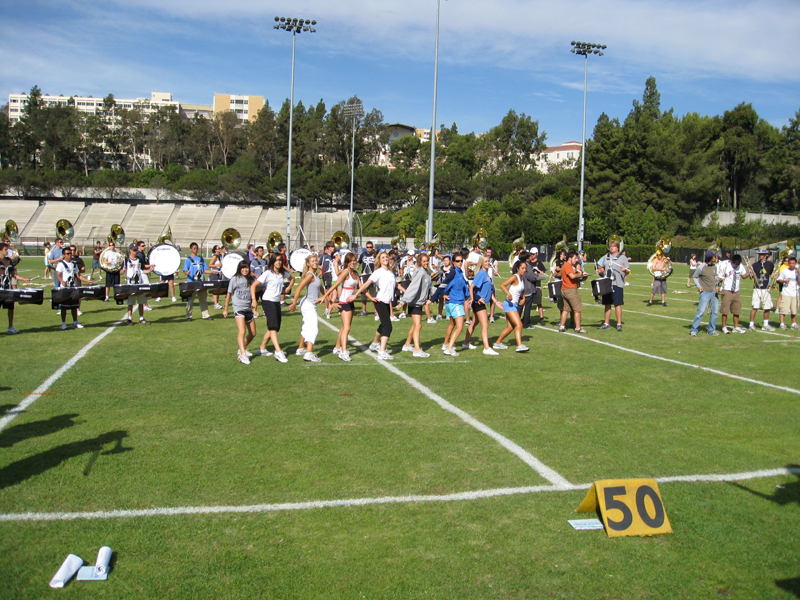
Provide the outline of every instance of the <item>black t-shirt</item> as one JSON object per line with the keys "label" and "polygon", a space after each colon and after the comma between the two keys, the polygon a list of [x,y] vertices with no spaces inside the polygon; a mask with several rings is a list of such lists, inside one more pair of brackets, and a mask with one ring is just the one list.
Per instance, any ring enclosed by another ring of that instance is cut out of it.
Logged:
{"label": "black t-shirt", "polygon": [[372,253],[364,251],[359,258],[359,262],[362,266],[362,274],[367,275],[371,275],[374,271],[375,259],[376,259],[377,253],[373,251]]}
{"label": "black t-shirt", "polygon": [[82,258],[81,257],[76,255],[72,260],[73,263],[78,267],[78,271],[86,270],[85,269],[85,264]]}
{"label": "black t-shirt", "polygon": [[767,289],[772,274],[774,270],[774,265],[771,261],[767,260],[762,265],[761,261],[757,261],[753,266],[753,270],[755,274],[760,289]]}
{"label": "black t-shirt", "polygon": [[142,268],[148,267],[149,263],[147,257],[143,251],[137,250],[136,255]]}

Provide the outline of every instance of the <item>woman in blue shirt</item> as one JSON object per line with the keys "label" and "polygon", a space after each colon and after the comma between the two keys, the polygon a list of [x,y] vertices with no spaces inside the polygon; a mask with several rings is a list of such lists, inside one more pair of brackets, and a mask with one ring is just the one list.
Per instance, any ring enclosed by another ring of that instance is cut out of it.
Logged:
{"label": "woman in blue shirt", "polygon": [[446,342],[443,346],[444,354],[451,356],[459,356],[454,346],[463,329],[465,317],[464,304],[469,297],[469,288],[462,270],[464,258],[458,254],[453,260],[454,267],[451,271],[452,277],[444,290],[443,296],[445,300],[445,314],[450,320],[445,335]]}
{"label": "woman in blue shirt", "polygon": [[491,263],[482,256],[478,262],[476,268],[477,272],[470,286],[471,305],[475,318],[468,327],[466,337],[461,349],[477,349],[470,341],[477,323],[480,322],[481,328],[481,338],[484,346],[483,355],[499,355],[490,345],[488,337],[488,324],[487,307],[493,302],[492,283],[488,273]]}

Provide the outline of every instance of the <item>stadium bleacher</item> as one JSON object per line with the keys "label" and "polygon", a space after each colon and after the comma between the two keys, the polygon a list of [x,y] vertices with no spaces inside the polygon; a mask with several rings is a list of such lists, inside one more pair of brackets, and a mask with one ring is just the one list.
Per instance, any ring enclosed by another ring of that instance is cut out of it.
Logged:
{"label": "stadium bleacher", "polygon": [[171,227],[174,242],[182,246],[188,247],[191,242],[196,242],[200,243],[207,238],[210,230],[220,209],[220,205],[205,205],[201,206],[191,205],[180,205],[177,215],[173,217]]}
{"label": "stadium bleacher", "polygon": [[[68,219],[74,226],[85,207],[85,202],[67,202],[57,201],[55,202],[45,202],[36,219],[31,220],[23,233],[24,237],[29,238],[47,238],[51,240],[55,237],[55,230],[57,221],[61,219]],[[31,203],[38,204],[36,201]]]}
{"label": "stadium bleacher", "polygon": [[0,227],[5,227],[7,220],[13,220],[17,225],[20,233],[22,233],[35,213],[39,206],[39,202],[34,202],[23,200],[2,200],[0,203]]}
{"label": "stadium bleacher", "polygon": [[176,208],[174,204],[141,204],[135,206],[133,212],[129,214],[122,225],[125,230],[126,239],[141,239],[153,244],[166,228],[172,215]]}
{"label": "stadium bleacher", "polygon": [[130,206],[125,204],[107,203],[93,203],[88,205],[81,215],[78,223],[74,224],[75,230],[75,244],[92,244],[98,240],[104,243],[110,232],[111,227],[115,224],[122,224]]}
{"label": "stadium bleacher", "polygon": [[248,207],[228,206],[224,208],[221,216],[215,220],[208,232],[207,240],[220,240],[224,230],[228,228],[234,228],[239,232],[242,240],[242,246],[246,247],[248,240],[252,240],[253,233],[264,209],[260,207]]}

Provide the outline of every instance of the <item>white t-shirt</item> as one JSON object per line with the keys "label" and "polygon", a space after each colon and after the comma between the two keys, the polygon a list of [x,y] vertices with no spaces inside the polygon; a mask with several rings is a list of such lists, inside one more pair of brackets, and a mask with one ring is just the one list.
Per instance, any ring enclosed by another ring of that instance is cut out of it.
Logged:
{"label": "white t-shirt", "polygon": [[132,259],[128,257],[125,262],[126,268],[126,274],[128,284],[142,283],[142,272],[140,262],[138,258]]}
{"label": "white t-shirt", "polygon": [[265,287],[262,297],[263,301],[280,302],[280,296],[284,287],[284,282],[283,275],[270,270],[265,272],[257,278],[258,283],[263,283]]}
{"label": "white t-shirt", "polygon": [[[60,273],[66,287],[74,287],[76,284],[77,274],[79,270],[75,264],[71,262],[67,262],[62,260],[56,265],[56,271]],[[58,287],[61,287],[60,282]]]}
{"label": "white t-shirt", "polygon": [[747,274],[747,270],[741,263],[737,269],[730,261],[725,261],[719,275],[723,278],[722,289],[725,291],[729,291],[736,292],[741,290],[741,277]]}
{"label": "white t-shirt", "polygon": [[375,296],[379,302],[388,303],[393,302],[396,283],[395,275],[389,270],[382,268],[378,268],[370,275],[369,280],[373,282],[378,290]]}
{"label": "white t-shirt", "polygon": [[778,280],[779,282],[783,282],[782,296],[785,297],[797,296],[798,292],[798,273],[797,268],[793,271],[787,268],[779,275]]}
{"label": "white t-shirt", "polygon": [[463,264],[463,270],[466,277],[469,273],[467,269],[467,263],[475,263],[470,265],[470,269],[474,274],[476,266],[482,255],[481,253],[470,252],[467,257]]}

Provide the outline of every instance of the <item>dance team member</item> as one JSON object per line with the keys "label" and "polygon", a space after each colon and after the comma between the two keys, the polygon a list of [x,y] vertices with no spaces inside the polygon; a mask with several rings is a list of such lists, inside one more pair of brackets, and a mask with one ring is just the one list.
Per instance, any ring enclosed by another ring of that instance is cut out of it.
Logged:
{"label": "dance team member", "polygon": [[450,319],[444,337],[445,342],[442,347],[444,354],[455,357],[459,355],[454,346],[464,327],[466,312],[463,305],[469,300],[469,287],[462,268],[464,261],[464,256],[456,255],[453,259],[453,267],[448,275],[449,279],[446,286],[442,292],[442,296],[445,300],[445,315]]}
{"label": "dance team member", "polygon": [[252,354],[246,349],[256,334],[256,328],[257,308],[253,308],[253,297],[251,293],[251,287],[256,279],[251,275],[250,266],[246,259],[239,262],[236,273],[229,282],[223,310],[223,318],[227,318],[228,310],[232,300],[233,311],[237,328],[237,341],[238,345],[237,360],[249,366]]}
{"label": "dance team member", "polygon": [[[63,250],[60,256],[60,260],[56,261],[55,275],[60,287],[76,287],[76,281],[92,282],[89,279],[80,274],[76,265],[72,261],[72,251],[68,248]],[[78,322],[78,298],[65,301],[60,304],[61,316],[61,330],[67,330],[66,318],[67,310],[71,310],[73,321],[73,328],[81,330],[84,326]]]}
{"label": "dance team member", "polygon": [[256,355],[269,356],[273,354],[266,350],[268,341],[272,341],[275,359],[282,363],[289,362],[280,346],[277,335],[280,330],[282,317],[281,308],[281,297],[285,290],[285,276],[288,272],[283,265],[283,259],[281,255],[273,252],[270,256],[266,270],[250,285],[251,303],[254,313],[257,312],[257,288],[259,284],[264,284],[264,291],[262,295],[262,310],[267,322],[267,329]]}
{"label": "dance team member", "polygon": [[727,335],[732,331],[727,328],[727,318],[728,312],[732,312],[734,325],[732,332],[744,334],[746,330],[739,326],[739,317],[741,310],[741,280],[751,277],[745,266],[741,264],[742,258],[739,254],[735,254],[732,259],[723,263],[722,268],[718,271],[718,276],[722,278],[722,300],[721,304],[722,324],[722,332]]}
{"label": "dance team member", "polygon": [[446,254],[442,260],[442,264],[439,270],[432,275],[432,282],[436,284],[436,291],[434,294],[438,301],[433,297],[431,298],[431,302],[438,302],[438,313],[436,317],[437,321],[443,319],[444,300],[441,296],[446,285],[445,281],[447,278],[452,268],[452,258],[450,254]]}
{"label": "dance team member", "polygon": [[506,294],[507,298],[503,303],[507,324],[493,345],[494,350],[508,349],[507,345],[503,344],[503,340],[513,331],[517,343],[516,352],[526,352],[530,349],[523,344],[521,336],[522,328],[522,322],[519,313],[521,303],[524,303],[524,283],[523,279],[527,268],[527,261],[517,261],[513,266],[511,276],[501,284],[502,291]]}
{"label": "dance team member", "polygon": [[481,258],[476,265],[477,272],[470,286],[470,300],[475,318],[468,328],[462,349],[475,349],[476,347],[470,343],[471,337],[477,324],[481,324],[481,337],[483,344],[483,355],[499,355],[490,345],[488,337],[488,331],[489,323],[487,315],[487,305],[493,304],[493,285],[488,272],[493,268],[489,259]]}
{"label": "dance team member", "polygon": [[297,306],[299,295],[303,289],[307,287],[307,292],[300,304],[301,308],[302,322],[300,341],[296,354],[303,356],[303,360],[309,362],[321,362],[320,358],[313,352],[313,347],[319,332],[318,316],[316,306],[324,300],[319,294],[322,286],[320,278],[315,274],[318,267],[318,258],[310,254],[306,259],[300,284],[294,294],[293,301],[288,308],[289,312],[294,312]]}
{"label": "dance team member", "polygon": [[423,351],[420,345],[420,333],[422,325],[422,318],[423,308],[430,303],[429,297],[431,288],[431,278],[429,270],[429,258],[427,254],[421,253],[416,260],[416,267],[412,272],[411,278],[399,303],[407,305],[407,310],[412,322],[407,338],[402,350],[413,352],[412,357],[426,358],[431,355]]}
{"label": "dance team member", "polygon": [[[320,258],[320,263],[322,275],[322,281],[325,288],[329,290],[336,272],[335,265],[336,258],[334,254],[335,250],[335,244],[331,241],[327,241],[324,247],[323,253]],[[329,319],[331,314],[331,308],[336,300],[336,296],[334,293],[330,298],[326,292],[325,299],[325,307],[324,316]]]}
{"label": "dance team member", "polygon": [[[190,255],[185,258],[183,269],[184,273],[190,281],[204,281],[204,275],[211,272],[203,257],[198,255],[199,245],[195,242],[190,243]],[[193,308],[195,297],[198,298],[200,306],[202,319],[209,321],[214,319],[209,315],[207,299],[207,290],[201,290],[191,293],[186,300],[186,320],[191,322],[193,313]]]}
{"label": "dance team member", "polygon": [[[374,249],[374,245],[372,241],[368,241],[365,246],[365,250],[359,258],[359,262],[362,268],[362,272],[360,278],[362,284],[371,275],[374,270],[376,255]],[[363,296],[363,307],[359,316],[367,316],[367,297],[365,293]],[[375,311],[376,321],[378,316],[377,311]]]}
{"label": "dance team member", "polygon": [[[0,289],[16,289],[16,281],[21,280],[25,282],[29,282],[32,280],[21,277],[17,274],[16,269],[12,264],[12,260],[8,258],[9,244],[5,242],[0,242]],[[8,322],[8,326],[7,333],[12,335],[20,333],[13,327],[14,313],[14,302],[5,302],[0,304],[0,308],[4,308],[7,312]]]}
{"label": "dance team member", "polygon": [[343,287],[339,296],[339,309],[342,325],[338,335],[336,344],[333,351],[334,355],[338,355],[340,359],[347,362],[351,361],[350,353],[347,349],[347,343],[355,310],[356,292],[359,286],[360,280],[357,272],[358,258],[354,253],[348,252],[344,258],[344,264],[336,280],[326,293],[324,299],[327,300],[328,296],[336,291],[338,287]]}
{"label": "dance team member", "polygon": [[[369,350],[378,352],[377,356],[378,360],[393,360],[393,357],[385,350],[392,331],[391,315],[396,283],[395,274],[389,268],[389,256],[384,250],[378,254],[376,261],[377,266],[369,277],[360,287],[356,295],[366,292],[368,299],[372,301],[377,311],[380,323],[373,341],[369,346]],[[374,297],[368,290],[373,284],[377,290]]]}
{"label": "dance team member", "polygon": [[758,256],[752,267],[755,278],[756,285],[753,291],[751,306],[749,329],[756,330],[755,318],[758,310],[763,310],[763,316],[762,331],[774,331],[774,329],[769,323],[769,315],[773,305],[769,288],[769,284],[774,268],[774,264],[768,259],[770,252],[766,250],[758,250]]}

